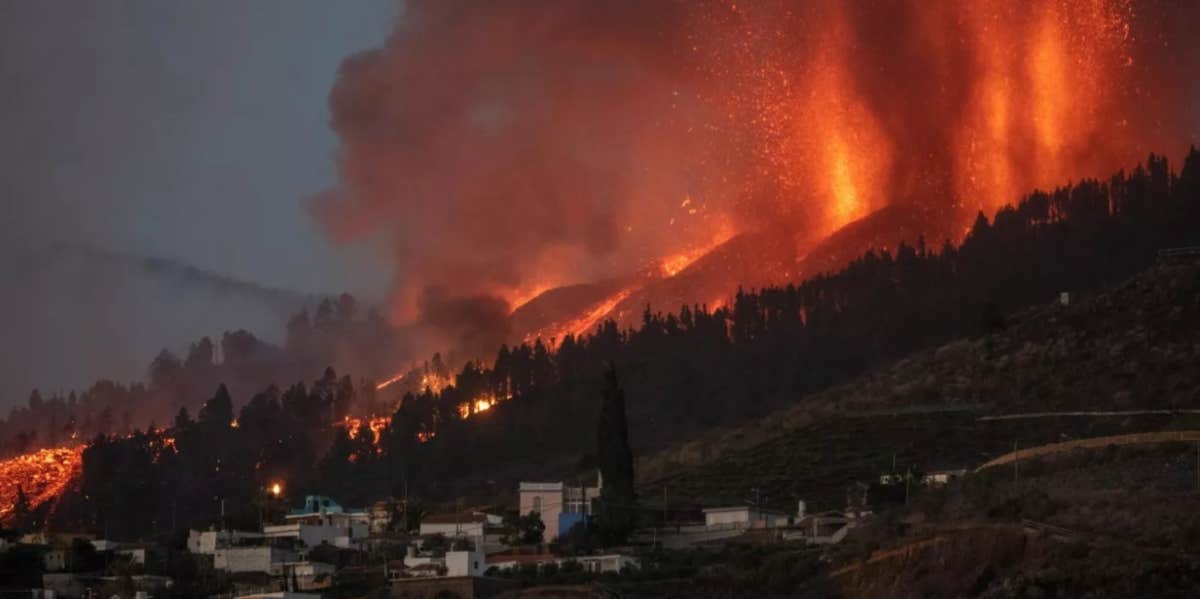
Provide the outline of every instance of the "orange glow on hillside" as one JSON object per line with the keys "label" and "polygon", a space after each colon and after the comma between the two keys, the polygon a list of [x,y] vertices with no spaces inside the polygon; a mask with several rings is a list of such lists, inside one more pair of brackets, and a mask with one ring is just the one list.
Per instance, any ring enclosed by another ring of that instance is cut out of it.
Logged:
{"label": "orange glow on hillside", "polygon": [[61,495],[73,479],[80,473],[82,464],[82,454],[86,446],[78,445],[43,449],[35,451],[0,462],[0,522],[7,520],[12,514],[17,498],[19,487],[23,490],[32,510]]}
{"label": "orange glow on hillside", "polygon": [[476,398],[471,402],[458,405],[458,413],[461,419],[467,419],[475,414],[487,411],[500,402],[499,398],[489,393]]}
{"label": "orange glow on hillside", "polygon": [[361,435],[369,431],[371,442],[374,446],[379,446],[381,438],[383,432],[390,423],[390,417],[374,416],[366,419],[346,416],[342,422],[347,429],[348,436],[352,439],[357,439]]}
{"label": "orange glow on hillside", "polygon": [[553,339],[556,344],[561,342],[566,335],[579,336],[594,332],[595,328],[625,299],[636,289],[632,287],[622,289],[605,299],[595,304],[580,316],[565,322],[552,325],[541,330],[530,333],[526,336],[525,341],[531,343],[540,338],[546,341]]}
{"label": "orange glow on hillside", "polygon": [[662,276],[669,278],[678,274],[699,259],[734,236],[735,232],[730,222],[722,222],[718,229],[709,242],[663,258],[659,263]]}

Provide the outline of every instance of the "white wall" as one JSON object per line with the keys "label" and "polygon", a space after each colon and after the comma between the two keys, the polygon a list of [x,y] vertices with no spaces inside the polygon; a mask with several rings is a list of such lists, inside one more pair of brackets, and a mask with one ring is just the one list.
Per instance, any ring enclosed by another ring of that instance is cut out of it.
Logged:
{"label": "white wall", "polygon": [[715,526],[737,524],[748,524],[750,519],[749,508],[743,508],[735,510],[726,510],[705,512],[705,522],[707,526]]}
{"label": "white wall", "polygon": [[559,534],[558,527],[558,518],[562,511],[564,498],[561,486],[555,491],[546,491],[520,490],[520,515],[527,515],[531,512],[538,512],[545,527],[544,534],[544,540],[549,541],[557,538]]}
{"label": "white wall", "polygon": [[255,572],[272,573],[272,547],[248,547],[246,548],[233,548],[219,549],[214,552],[214,568],[231,572]]}
{"label": "white wall", "polygon": [[445,564],[447,571],[447,576],[453,577],[458,576],[481,576],[487,567],[485,558],[483,554],[475,551],[451,551],[446,553],[445,558]]}

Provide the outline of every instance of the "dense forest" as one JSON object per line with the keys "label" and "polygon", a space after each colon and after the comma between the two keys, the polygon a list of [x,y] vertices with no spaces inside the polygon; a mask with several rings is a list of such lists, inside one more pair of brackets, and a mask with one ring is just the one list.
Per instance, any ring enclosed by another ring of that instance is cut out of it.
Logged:
{"label": "dense forest", "polygon": [[[178,410],[169,427],[130,431],[127,416],[92,417],[91,427],[69,420],[84,438],[96,437],[84,454],[84,475],[79,488],[56,505],[51,524],[92,528],[120,539],[208,524],[223,516],[230,523],[248,524],[263,517],[269,481],[286,480],[291,493],[322,490],[351,505],[388,496],[452,497],[470,483],[507,484],[504,473],[526,465],[518,475],[535,476],[551,464],[585,460],[593,449],[605,365],[615,365],[628,400],[629,434],[635,452],[659,447],[705,428],[758,416],[920,348],[1005,327],[1004,315],[1033,303],[1051,301],[1060,291],[1085,292],[1119,281],[1155,261],[1159,249],[1200,243],[1200,152],[1193,148],[1176,174],[1162,156],[1103,181],[1087,180],[1049,192],[1035,192],[989,219],[981,213],[960,245],[945,242],[931,248],[922,238],[890,250],[870,251],[840,271],[784,287],[737,291],[728,307],[685,306],[666,314],[647,307],[639,328],[622,330],[609,320],[588,335],[501,348],[489,363],[470,361],[451,372],[440,356],[416,367],[399,383],[380,390],[329,370],[316,382],[250,392],[222,385],[213,395],[213,376],[246,381],[245,372],[295,366],[298,347],[324,347],[387,334],[384,324],[356,318],[352,297],[323,303],[315,319],[299,314],[290,328],[288,348],[271,348],[244,333],[222,339],[224,361],[214,361],[211,342],[199,342],[183,361],[164,353],[152,364],[148,387],[122,388],[122,393],[172,396],[200,394],[196,386],[208,381],[207,401],[192,414],[178,399],[168,404]],[[374,428],[352,418],[374,414],[384,416]],[[31,398],[29,410],[46,410],[47,400]],[[249,400],[236,412],[230,391]]]}

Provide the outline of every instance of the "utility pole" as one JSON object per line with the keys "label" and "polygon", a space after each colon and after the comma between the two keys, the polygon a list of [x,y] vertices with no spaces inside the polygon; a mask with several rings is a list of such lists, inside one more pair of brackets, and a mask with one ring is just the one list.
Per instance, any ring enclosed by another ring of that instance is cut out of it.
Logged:
{"label": "utility pole", "polygon": [[905,505],[909,505],[910,484],[912,476],[911,473],[911,468],[906,472],[905,479]]}
{"label": "utility pole", "polygon": [[1014,457],[1013,461],[1014,467],[1014,484],[1017,484],[1019,481],[1019,464],[1018,441],[1014,439],[1013,449],[1013,453]]}
{"label": "utility pole", "polygon": [[668,514],[668,503],[667,486],[668,485],[664,484],[663,491],[663,526],[665,527],[667,522]]}

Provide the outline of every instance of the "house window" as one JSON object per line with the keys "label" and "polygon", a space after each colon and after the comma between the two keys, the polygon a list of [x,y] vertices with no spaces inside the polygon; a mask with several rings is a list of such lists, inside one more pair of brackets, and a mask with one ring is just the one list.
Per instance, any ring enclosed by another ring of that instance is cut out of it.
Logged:
{"label": "house window", "polygon": [[542,498],[539,496],[535,496],[533,500],[533,512],[541,513],[542,502]]}

